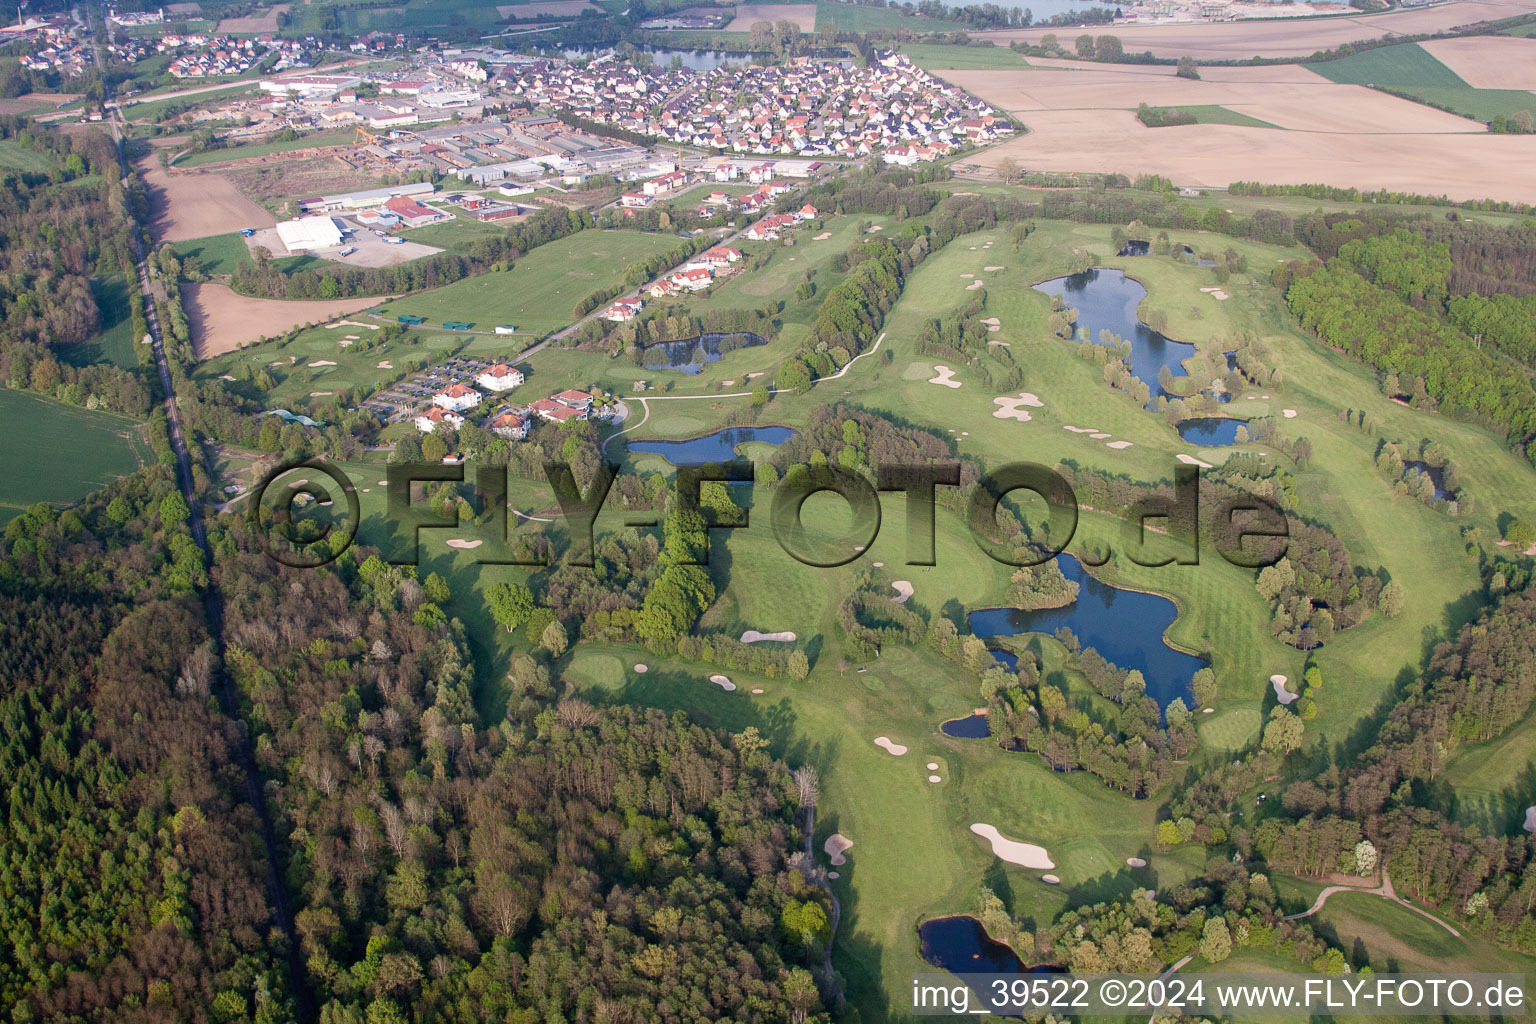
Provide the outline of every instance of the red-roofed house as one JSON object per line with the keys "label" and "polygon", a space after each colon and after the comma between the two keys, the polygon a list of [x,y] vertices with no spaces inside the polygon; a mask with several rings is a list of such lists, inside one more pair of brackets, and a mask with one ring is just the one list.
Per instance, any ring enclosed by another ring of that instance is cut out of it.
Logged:
{"label": "red-roofed house", "polygon": [[592,396],[587,392],[569,389],[552,396],[554,400],[585,415],[591,409],[593,402]]}
{"label": "red-roofed house", "polygon": [[618,300],[603,314],[605,319],[618,323],[626,322],[635,318],[643,307],[643,302],[639,297]]}
{"label": "red-roofed house", "polygon": [[487,424],[490,430],[499,436],[509,439],[519,440],[526,437],[529,429],[529,422],[525,416],[512,412],[505,412],[495,417]]}
{"label": "red-roofed house", "polygon": [[572,419],[585,418],[583,413],[559,402],[547,398],[538,400],[529,406],[529,411],[548,421],[562,423]]}

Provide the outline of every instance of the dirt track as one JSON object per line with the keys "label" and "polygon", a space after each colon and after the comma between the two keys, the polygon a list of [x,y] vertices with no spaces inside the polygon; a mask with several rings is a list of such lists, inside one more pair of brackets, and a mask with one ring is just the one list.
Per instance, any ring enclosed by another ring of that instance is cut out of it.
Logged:
{"label": "dirt track", "polygon": [[[1481,21],[1505,19],[1536,11],[1536,0],[1463,0],[1438,6],[1360,16],[1180,24],[1116,26],[1108,31],[1120,38],[1126,51],[1136,53],[1148,50],[1161,57],[1191,56],[1209,60],[1244,60],[1256,55],[1270,57],[1300,57],[1358,40],[1441,31]],[[1033,28],[972,33],[973,37],[995,40],[1002,45],[1017,39],[1035,43],[1044,35],[1053,31],[1068,47],[1078,31],[1070,28]],[[1103,30],[1090,27],[1091,34]]]}
{"label": "dirt track", "polygon": [[279,335],[304,324],[324,322],[335,317],[371,307],[382,300],[377,297],[306,301],[273,300],[241,296],[222,284],[182,284],[182,299],[191,327],[195,351],[200,360],[233,351],[244,344]]}
{"label": "dirt track", "polygon": [[149,226],[156,243],[181,241],[228,233],[248,227],[269,227],[276,223],[275,218],[264,209],[245,197],[228,179],[215,172],[191,172],[171,173],[161,168],[157,159],[147,157],[139,162],[140,173],[150,187],[151,207]]}

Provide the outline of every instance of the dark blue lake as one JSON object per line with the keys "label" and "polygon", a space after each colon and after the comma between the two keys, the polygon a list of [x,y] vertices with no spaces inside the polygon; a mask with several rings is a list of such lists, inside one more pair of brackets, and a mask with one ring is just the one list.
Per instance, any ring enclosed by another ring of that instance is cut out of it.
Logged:
{"label": "dark blue lake", "polygon": [[1166,365],[1174,377],[1188,376],[1181,362],[1197,352],[1194,345],[1169,339],[1139,320],[1137,316],[1138,306],[1147,293],[1143,286],[1120,270],[1096,267],[1082,273],[1049,280],[1034,286],[1037,291],[1061,298],[1064,303],[1078,311],[1077,325],[1080,337],[1099,343],[1099,331],[1106,330],[1131,343],[1130,366],[1133,374],[1149,386],[1151,402],[1165,394],[1158,381],[1161,369]]}
{"label": "dark blue lake", "polygon": [[751,332],[707,333],[697,337],[653,344],[645,347],[642,356],[643,365],[650,369],[674,369],[690,375],[701,373],[704,366],[737,349],[765,345],[768,340]]}
{"label": "dark blue lake", "polygon": [[1183,439],[1193,444],[1207,446],[1229,446],[1237,443],[1237,430],[1239,426],[1245,426],[1248,421],[1243,419],[1227,417],[1207,417],[1182,420],[1177,425],[1178,432]]}
{"label": "dark blue lake", "polygon": [[[959,738],[982,738],[990,735],[988,715],[972,715],[947,721],[941,724],[941,731],[946,735]],[[1012,667],[1016,668],[1016,656]],[[993,652],[999,655],[1006,652]]]}
{"label": "dark blue lake", "polygon": [[[1162,638],[1178,614],[1173,601],[1161,596],[1119,589],[1092,578],[1072,555],[1062,554],[1056,560],[1065,577],[1081,584],[1077,600],[1066,607],[1031,611],[1009,608],[982,609],[970,613],[967,620],[974,635],[985,638],[1035,632],[1051,634],[1064,625],[1071,629],[1085,647],[1094,647],[1104,658],[1124,669],[1138,669],[1145,678],[1148,693],[1164,710],[1175,697],[1192,703],[1190,684],[1195,672],[1206,665],[1204,660],[1169,647]],[[993,652],[1001,660],[1005,652]]]}
{"label": "dark blue lake", "polygon": [[737,456],[736,447],[744,443],[756,441],[777,445],[784,442],[794,435],[794,429],[778,426],[727,428],[696,438],[673,441],[667,440],[631,441],[625,446],[629,451],[661,455],[674,465],[701,465],[728,461]]}
{"label": "dark blue lake", "polygon": [[989,937],[978,919],[962,915],[927,920],[919,928],[922,958],[929,963],[955,973],[985,973],[1018,974],[1027,972],[1025,966],[1012,948]]}

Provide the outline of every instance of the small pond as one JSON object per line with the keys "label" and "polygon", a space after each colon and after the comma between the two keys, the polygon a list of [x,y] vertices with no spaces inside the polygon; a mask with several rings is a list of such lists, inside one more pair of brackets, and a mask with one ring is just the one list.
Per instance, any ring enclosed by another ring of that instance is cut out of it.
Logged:
{"label": "small pond", "polygon": [[648,369],[670,369],[693,375],[701,372],[704,366],[737,349],[767,345],[767,339],[750,332],[731,333],[707,333],[698,337],[652,344],[643,348],[642,363]]}
{"label": "small pond", "polygon": [[1177,430],[1183,439],[1193,444],[1205,446],[1229,446],[1237,443],[1237,431],[1239,426],[1246,426],[1248,420],[1230,417],[1202,417],[1182,420],[1177,424]]}
{"label": "small pond", "polygon": [[629,441],[626,446],[629,451],[661,455],[674,465],[700,465],[726,462],[737,456],[737,446],[750,442],[761,442],[775,445],[782,444],[794,434],[794,429],[778,426],[726,428],[700,437],[682,440],[665,440]]}
{"label": "small pond", "polygon": [[1194,345],[1169,339],[1138,319],[1137,309],[1147,293],[1143,286],[1120,270],[1096,268],[1081,273],[1048,280],[1033,287],[1040,292],[1061,298],[1064,303],[1078,311],[1078,336],[1099,344],[1099,332],[1105,330],[1131,343],[1130,367],[1133,374],[1150,388],[1150,403],[1165,394],[1159,382],[1160,371],[1166,366],[1174,377],[1188,376],[1182,361],[1197,353]]}
{"label": "small pond", "polygon": [[[1204,659],[1170,648],[1162,637],[1177,617],[1177,608],[1171,600],[1162,596],[1120,589],[1092,578],[1074,556],[1063,553],[1056,560],[1065,577],[1081,584],[1077,600],[1065,607],[1030,611],[1011,608],[981,609],[970,613],[967,620],[974,635],[987,638],[1035,632],[1049,634],[1064,626],[1070,628],[1085,647],[1094,647],[1104,658],[1124,669],[1138,669],[1145,678],[1148,693],[1164,710],[1176,697],[1191,703],[1190,683],[1195,672],[1206,665]],[[993,651],[1000,661],[1005,652]]]}
{"label": "small pond", "polygon": [[[984,714],[975,714],[947,721],[941,724],[941,732],[948,736],[960,738],[982,738],[990,735],[988,716]],[[1005,652],[993,652],[997,654]]]}
{"label": "small pond", "polygon": [[1412,471],[1416,470],[1420,473],[1428,476],[1434,486],[1434,495],[1435,499],[1449,500],[1454,496],[1445,487],[1442,467],[1432,466],[1425,462],[1416,460],[1405,462],[1406,476],[1411,478]]}

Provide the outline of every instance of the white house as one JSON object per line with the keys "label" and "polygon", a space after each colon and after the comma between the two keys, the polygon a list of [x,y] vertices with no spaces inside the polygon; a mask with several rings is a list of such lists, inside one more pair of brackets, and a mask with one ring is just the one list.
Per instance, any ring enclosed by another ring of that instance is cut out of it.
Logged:
{"label": "white house", "polygon": [[505,364],[496,364],[484,371],[476,377],[476,382],[482,387],[493,392],[503,392],[514,388],[524,383],[525,377],[523,373],[515,367]]}
{"label": "white house", "polygon": [[442,409],[452,412],[457,412],[474,407],[480,403],[483,397],[479,391],[462,384],[454,384],[434,396],[432,400],[433,405]]}
{"label": "white house", "polygon": [[609,321],[619,323],[626,322],[635,318],[643,307],[643,302],[639,297],[618,300],[602,315]]}
{"label": "white house", "polygon": [[455,412],[435,406],[423,414],[415,417],[415,424],[421,433],[431,433],[439,423],[445,423],[456,430],[465,422],[464,417]]}

